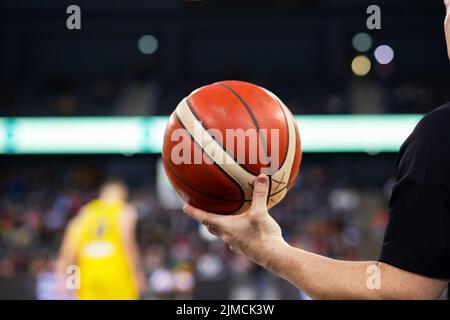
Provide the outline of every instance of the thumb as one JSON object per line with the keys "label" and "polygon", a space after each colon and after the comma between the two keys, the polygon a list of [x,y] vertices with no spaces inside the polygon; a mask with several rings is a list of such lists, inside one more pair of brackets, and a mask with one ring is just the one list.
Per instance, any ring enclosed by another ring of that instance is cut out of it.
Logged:
{"label": "thumb", "polygon": [[260,174],[256,179],[254,183],[254,187],[252,203],[251,208],[252,209],[256,211],[261,210],[267,210],[267,198],[269,190],[269,180],[267,175],[263,174]]}

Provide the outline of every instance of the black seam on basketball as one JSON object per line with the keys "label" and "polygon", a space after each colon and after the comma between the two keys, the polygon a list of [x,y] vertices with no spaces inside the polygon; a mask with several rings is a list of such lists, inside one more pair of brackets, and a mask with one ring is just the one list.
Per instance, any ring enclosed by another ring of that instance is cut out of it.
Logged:
{"label": "black seam on basketball", "polygon": [[291,168],[287,182],[287,188],[289,188],[289,182],[292,177],[292,172],[294,168],[294,164],[296,159],[297,154],[296,153],[297,147],[299,142],[297,138],[297,132],[295,124],[295,118],[291,115],[290,115],[293,122],[294,127],[294,131],[295,147],[294,151],[295,149],[294,159],[293,159]]}
{"label": "black seam on basketball", "polygon": [[[277,97],[272,97],[280,108],[282,112],[284,118],[286,130],[287,130],[287,145],[286,152],[284,158],[282,162],[279,166],[279,168],[283,168],[282,167],[286,161],[289,150],[290,135],[289,130],[289,125],[287,120],[287,116],[280,102]],[[295,130],[295,127],[294,128]]]}
{"label": "black seam on basketball", "polygon": [[273,178],[272,179],[273,182],[277,183],[277,185],[275,189],[274,188],[274,193],[281,185],[288,184],[285,182],[283,182],[284,177],[286,172],[284,171],[281,178],[280,177],[280,181]]}
{"label": "black seam on basketball", "polygon": [[263,149],[264,149],[266,160],[269,160],[268,164],[270,168],[270,166],[271,160],[268,154],[268,152],[267,143],[262,135],[261,129],[254,114],[248,105],[240,95],[234,90],[230,87],[222,83],[219,83],[215,85],[217,85],[221,86],[225,88],[231,92],[231,93],[237,97],[244,107],[250,116],[251,119],[255,126],[258,131],[258,133],[260,140],[261,140]]}
{"label": "black seam on basketball", "polygon": [[[257,176],[255,175],[259,174],[258,172],[254,172],[245,167],[240,164],[239,163],[235,156],[229,153],[229,152],[222,144],[215,140],[230,157],[233,158],[237,165],[247,172],[251,174]],[[194,109],[192,106],[192,104],[189,97],[187,97],[186,100],[187,105],[190,110],[194,116],[200,123],[205,130],[209,130],[208,129],[194,110]]]}
{"label": "black seam on basketball", "polygon": [[[175,117],[180,125],[185,131],[188,136],[190,137],[192,142],[198,146],[207,157],[211,160],[212,164],[222,172],[231,182],[237,186],[241,195],[241,200],[234,200],[228,199],[230,200],[223,199],[219,197],[210,195],[197,190],[191,187],[189,184],[185,183],[190,189],[206,196],[210,198],[227,201],[240,202],[242,202],[241,203],[240,207],[235,211],[237,211],[241,209],[245,202],[249,202],[245,199],[245,193],[241,186],[224,170],[210,158],[208,154],[204,152],[202,148],[195,140],[186,128],[179,117],[176,111],[175,113]],[[179,178],[182,183],[182,179]],[[174,175],[176,176],[175,172]]]}
{"label": "black seam on basketball", "polygon": [[[174,177],[191,190],[204,196],[213,199],[222,201],[227,202],[239,203],[242,202],[241,200],[234,200],[232,199],[215,196],[205,193],[199,190],[194,188],[188,183],[174,172],[174,171],[166,160],[162,157],[163,162],[169,170],[174,176]],[[237,210],[228,212],[228,213],[232,213],[237,211],[241,209],[242,205]],[[249,201],[243,201],[245,202],[251,202]]]}
{"label": "black seam on basketball", "polygon": [[273,193],[268,196],[271,198],[277,195],[282,192],[289,187],[286,186],[276,192]]}
{"label": "black seam on basketball", "polygon": [[270,194],[272,190],[272,178],[269,174],[268,179],[269,177],[269,184],[268,193],[266,201],[266,205],[268,205],[270,200],[272,197],[272,195]]}
{"label": "black seam on basketball", "polygon": [[[287,132],[287,146],[285,155],[283,160],[278,169],[282,168],[287,159],[288,151],[289,153],[290,134],[289,129],[289,125],[285,111],[278,98],[276,97],[270,97],[275,100],[277,104],[280,108],[282,112],[285,123],[285,125]],[[293,166],[294,161],[295,163],[295,153],[293,161],[288,178],[286,183],[273,179],[274,182],[278,183],[278,184],[274,191],[282,184],[283,184],[287,185],[281,189],[280,190],[269,195],[270,200],[273,196],[277,195],[282,192],[289,187],[289,181],[291,177]],[[296,143],[295,147],[295,151],[297,146],[297,141],[295,131],[294,134],[294,138]],[[281,180],[283,180],[285,173],[283,173]],[[269,193],[272,191],[271,188],[272,184],[270,186]],[[294,132],[295,130],[295,126],[293,123],[294,127]],[[270,181],[272,183],[272,178]],[[293,121],[295,121],[294,118]]]}

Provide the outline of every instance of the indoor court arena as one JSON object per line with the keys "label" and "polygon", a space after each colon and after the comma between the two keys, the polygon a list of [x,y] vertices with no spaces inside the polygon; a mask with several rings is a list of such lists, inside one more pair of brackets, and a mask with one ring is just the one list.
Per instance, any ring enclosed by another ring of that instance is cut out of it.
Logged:
{"label": "indoor court arena", "polygon": [[383,1],[337,0],[272,1],[152,0],[106,1],[0,0],[0,300],[225,300],[424,299],[447,300],[450,271],[450,104],[450,46],[450,1],[396,0]]}

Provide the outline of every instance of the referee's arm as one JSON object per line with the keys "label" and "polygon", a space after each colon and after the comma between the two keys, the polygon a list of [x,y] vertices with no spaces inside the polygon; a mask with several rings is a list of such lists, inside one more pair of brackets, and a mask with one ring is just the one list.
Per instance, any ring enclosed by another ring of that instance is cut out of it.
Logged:
{"label": "referee's arm", "polygon": [[450,102],[425,116],[419,123],[401,148],[397,163],[397,179],[391,197],[389,211],[389,220],[378,262],[353,262],[333,260],[282,244],[263,260],[268,269],[290,281],[315,298],[362,299],[436,299],[440,297],[449,284],[450,272],[450,150],[448,146],[450,139]]}
{"label": "referee's arm", "polygon": [[285,245],[268,264],[269,270],[284,278],[315,299],[399,299],[426,300],[437,299],[442,295],[448,284],[448,280],[427,277],[400,269],[385,263],[365,261],[358,262],[335,260]]}
{"label": "referee's arm", "polygon": [[389,212],[390,217],[380,256],[379,261],[352,262],[332,259],[292,247],[283,240],[280,227],[268,213],[266,203],[269,183],[267,176],[261,175],[256,180],[251,208],[243,214],[232,216],[223,216],[210,213],[188,206],[184,208],[187,214],[205,225],[212,233],[217,235],[235,251],[241,253],[277,275],[286,279],[313,298],[322,299],[438,299],[449,283],[450,275],[450,149],[448,145],[450,138],[450,103],[435,110],[422,119],[400,150],[397,166],[397,179],[391,198]]}
{"label": "referee's arm", "polygon": [[318,299],[438,299],[447,286],[448,280],[424,276],[403,270],[382,262],[368,261],[355,262],[335,260],[292,247],[283,240],[279,227],[268,213],[265,205],[268,191],[268,184],[267,177],[260,176],[255,183],[252,207],[248,212],[235,216],[222,216],[208,213],[190,206],[184,206],[185,213],[202,223],[214,234],[218,236],[235,251],[243,254],[258,264],[277,275],[287,280],[313,298]]}

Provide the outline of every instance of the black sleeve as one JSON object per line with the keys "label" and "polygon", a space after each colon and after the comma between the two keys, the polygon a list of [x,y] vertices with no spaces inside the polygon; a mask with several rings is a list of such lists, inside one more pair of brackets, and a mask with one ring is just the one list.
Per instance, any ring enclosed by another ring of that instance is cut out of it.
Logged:
{"label": "black sleeve", "polygon": [[390,201],[389,220],[379,261],[392,265],[404,270],[431,277],[446,279],[450,279],[450,104],[436,110],[423,118],[401,148],[397,162],[397,178]]}

